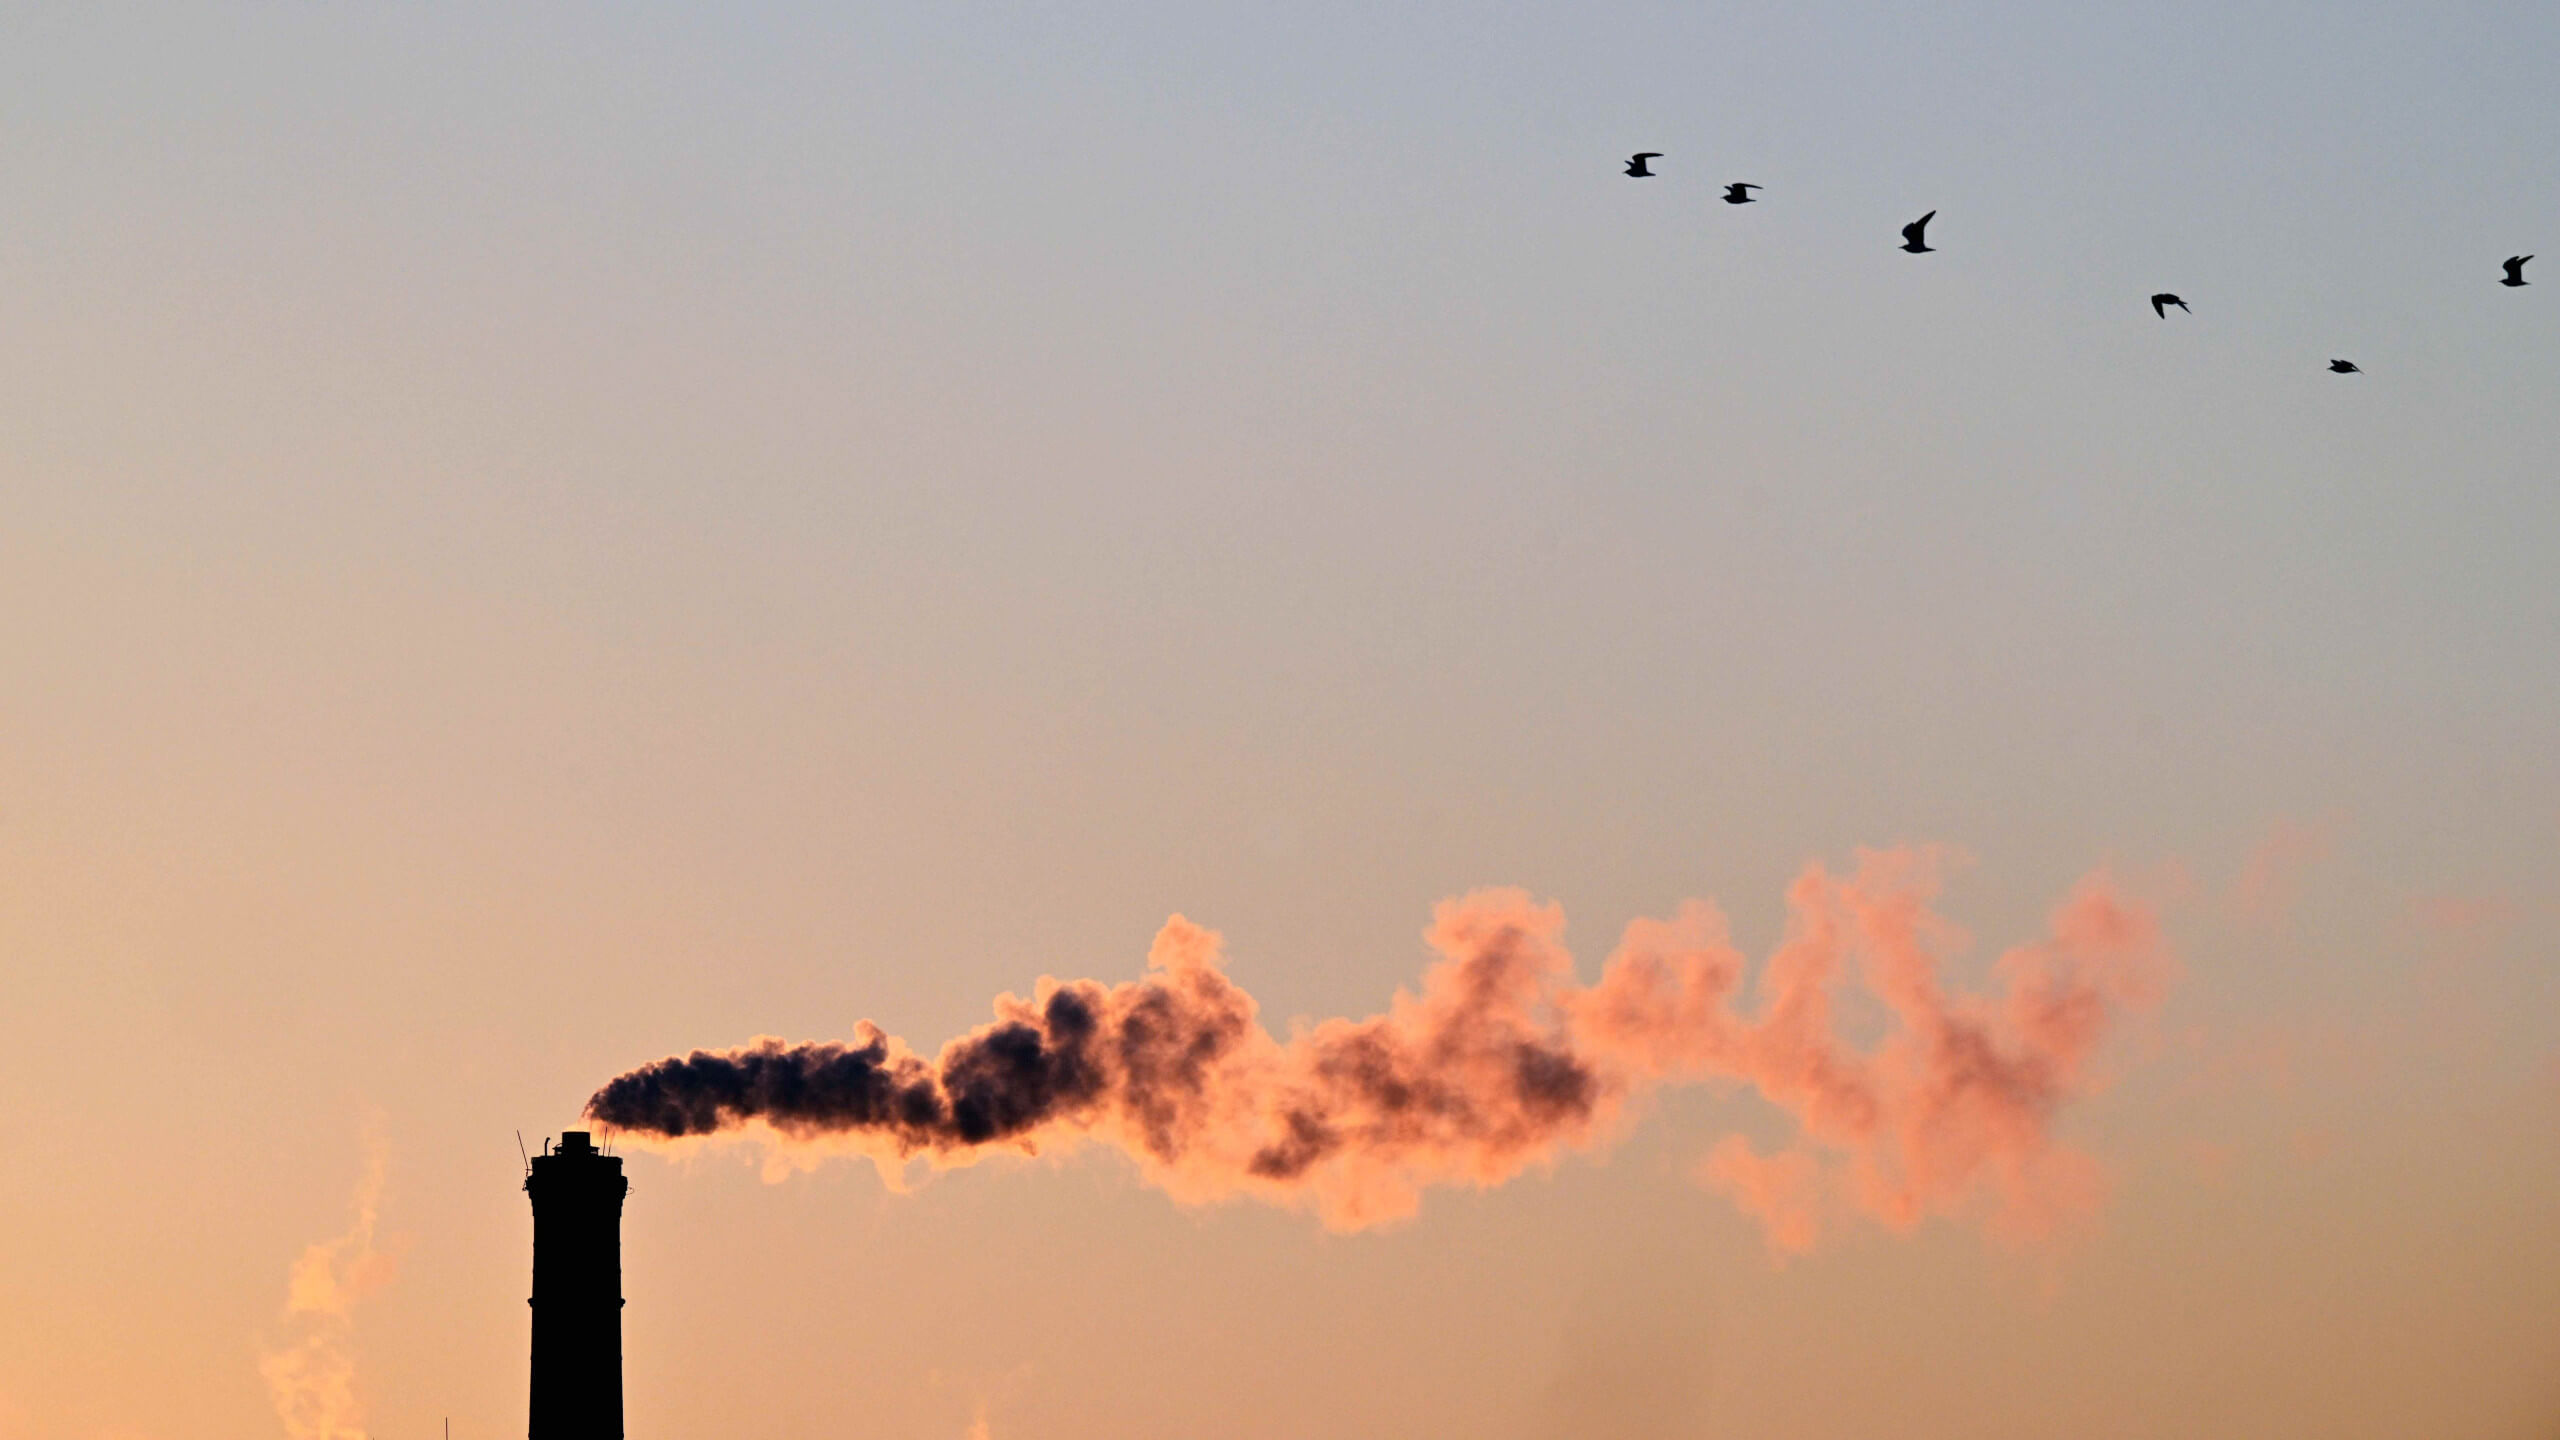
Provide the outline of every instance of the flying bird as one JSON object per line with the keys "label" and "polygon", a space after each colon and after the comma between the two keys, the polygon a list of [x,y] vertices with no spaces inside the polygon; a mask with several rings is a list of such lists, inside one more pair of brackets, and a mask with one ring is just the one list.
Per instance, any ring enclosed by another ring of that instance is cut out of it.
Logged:
{"label": "flying bird", "polygon": [[1651,178],[1655,173],[1647,166],[1650,159],[1661,158],[1662,152],[1638,152],[1631,156],[1623,170],[1626,175],[1633,178]]}
{"label": "flying bird", "polygon": [[1901,232],[1906,242],[1900,248],[1910,253],[1931,253],[1932,249],[1925,242],[1925,229],[1936,213],[1933,209],[1915,221],[1903,227]]}
{"label": "flying bird", "polygon": [[1727,185],[1723,199],[1726,203],[1736,205],[1754,203],[1754,198],[1747,192],[1763,187],[1746,183],[1732,183]]}
{"label": "flying bird", "polygon": [[2151,296],[2150,301],[2157,315],[2165,319],[2165,309],[2173,305],[2185,312],[2192,313],[2184,301],[2176,293],[2162,292]]}
{"label": "flying bird", "polygon": [[2332,358],[2328,367],[2331,372],[2339,374],[2355,374],[2362,373],[2357,365],[2352,361]]}
{"label": "flying bird", "polygon": [[2522,278],[2522,269],[2525,263],[2534,258],[2531,254],[2509,257],[2504,263],[2506,278],[2499,283],[2508,287],[2522,287],[2529,283]]}

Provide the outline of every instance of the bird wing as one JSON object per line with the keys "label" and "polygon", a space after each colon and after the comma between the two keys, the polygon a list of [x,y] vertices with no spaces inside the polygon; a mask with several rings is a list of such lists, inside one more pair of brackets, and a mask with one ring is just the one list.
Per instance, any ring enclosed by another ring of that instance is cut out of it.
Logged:
{"label": "bird wing", "polygon": [[2161,295],[2154,295],[2151,299],[2156,315],[2165,318],[2165,311],[2168,297]]}
{"label": "bird wing", "polygon": [[1662,152],[1637,152],[1630,158],[1640,161],[1655,158],[1661,158]]}
{"label": "bird wing", "polygon": [[1925,228],[1934,217],[1935,213],[1934,209],[1903,228],[1902,232],[1906,240],[1917,242],[1922,239]]}

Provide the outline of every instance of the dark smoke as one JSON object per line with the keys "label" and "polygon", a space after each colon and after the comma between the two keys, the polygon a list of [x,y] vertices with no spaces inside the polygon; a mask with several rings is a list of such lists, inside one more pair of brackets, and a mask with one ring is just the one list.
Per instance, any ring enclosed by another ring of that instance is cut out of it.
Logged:
{"label": "dark smoke", "polygon": [[[994,1151],[1093,1140],[1121,1147],[1178,1197],[1203,1201],[1241,1193],[1314,1206],[1336,1227],[1353,1228],[1410,1214],[1429,1184],[1492,1185],[1612,1134],[1629,1102],[1665,1082],[1717,1078],[1749,1082],[1805,1126],[1798,1147],[1768,1161],[1728,1144],[1704,1176],[1802,1249],[1829,1197],[1903,1226],[1989,1191],[2013,1227],[2035,1233],[2095,1202],[2095,1167],[2050,1142],[2051,1119],[2119,1006],[2151,1000],[2172,969],[2150,916],[2093,875],[2055,913],[2051,938],[2002,957],[1999,1001],[1944,992],[1931,945],[1950,930],[1926,908],[1937,881],[1929,852],[1881,852],[1845,881],[1813,868],[1792,888],[1790,934],[1763,974],[1756,1017],[1733,1010],[1745,966],[1712,906],[1692,902],[1672,921],[1637,921],[1594,985],[1576,984],[1558,909],[1506,890],[1444,903],[1426,937],[1444,958],[1382,1015],[1302,1026],[1281,1040],[1259,1024],[1254,1000],[1221,971],[1217,936],[1176,916],[1157,937],[1144,979],[1118,985],[1042,979],[1031,998],[1001,997],[996,1020],[925,1059],[866,1021],[852,1043],[776,1041],[664,1059],[610,1081],[587,1104],[591,1120],[627,1135],[671,1141],[747,1131],[793,1154],[858,1151],[892,1169],[913,1157],[954,1166]],[[1872,1050],[1856,1051],[1834,1033],[1829,998],[1854,967],[1900,1027]],[[1808,1144],[1846,1154],[1838,1176],[1823,1176]]]}

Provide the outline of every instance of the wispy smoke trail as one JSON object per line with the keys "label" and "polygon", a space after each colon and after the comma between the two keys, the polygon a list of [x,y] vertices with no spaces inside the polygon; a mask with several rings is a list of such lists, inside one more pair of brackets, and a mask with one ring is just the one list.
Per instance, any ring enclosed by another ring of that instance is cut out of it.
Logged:
{"label": "wispy smoke trail", "polygon": [[[1354,1230],[1412,1214],[1430,1185],[1488,1186],[1619,1134],[1633,1104],[1668,1083],[1746,1083],[1795,1119],[1799,1144],[1774,1162],[1728,1143],[1702,1175],[1764,1221],[1781,1251],[1810,1247],[1823,1204],[1852,1206],[1895,1226],[1984,1208],[2005,1233],[2038,1237],[2087,1212],[2097,1199],[2096,1167],[2051,1137],[2058,1106],[2089,1083],[2089,1057],[2121,1009],[2153,1003],[2176,971],[2152,915],[2101,872],[2085,877],[2052,912],[2048,935],[2000,957],[1996,996],[1950,993],[1938,963],[1963,937],[1929,908],[1939,886],[1937,851],[1864,852],[1846,879],[1810,866],[1790,888],[1787,935],[1762,971],[1752,1013],[1735,1008],[1747,966],[1712,903],[1689,901],[1670,919],[1633,922],[1593,985],[1576,983],[1559,908],[1506,889],[1441,903],[1425,939],[1443,957],[1381,1015],[1295,1027],[1284,1040],[1262,1027],[1254,1000],[1221,972],[1218,935],[1175,916],[1158,933],[1141,981],[1039,980],[1031,997],[999,997],[996,1020],[925,1058],[866,1022],[850,1043],[758,1040],[740,1049],[667,1058],[609,1081],[587,1104],[592,1121],[644,1141],[745,1133],[792,1155],[859,1152],[891,1174],[911,1158],[954,1167],[994,1152],[1098,1140],[1128,1152],[1151,1180],[1186,1202],[1245,1195],[1313,1208],[1331,1227]],[[1843,1037],[1833,1004],[1852,971],[1885,1012],[1887,1033],[1864,1048]]]}
{"label": "wispy smoke trail", "polygon": [[2344,817],[2334,813],[2308,822],[2280,819],[2250,853],[2234,883],[2231,900],[2242,920],[2261,929],[2280,931],[2287,929],[2306,873],[2332,856],[2338,837],[2345,828]]}
{"label": "wispy smoke trail", "polygon": [[396,1271],[396,1258],[376,1248],[376,1232],[388,1150],[378,1133],[367,1132],[366,1168],[354,1194],[354,1222],[345,1234],[308,1246],[291,1270],[284,1316],[299,1338],[262,1354],[259,1367],[278,1416],[291,1440],[366,1440],[361,1402],[355,1390],[351,1332],[352,1312],[357,1302],[390,1282]]}
{"label": "wispy smoke trail", "polygon": [[1812,1252],[1820,1236],[1820,1170],[1818,1158],[1803,1149],[1791,1149],[1763,1158],[1744,1137],[1736,1134],[1721,1139],[1692,1172],[1700,1184],[1730,1197],[1738,1209],[1761,1225],[1772,1257],[1780,1260]]}

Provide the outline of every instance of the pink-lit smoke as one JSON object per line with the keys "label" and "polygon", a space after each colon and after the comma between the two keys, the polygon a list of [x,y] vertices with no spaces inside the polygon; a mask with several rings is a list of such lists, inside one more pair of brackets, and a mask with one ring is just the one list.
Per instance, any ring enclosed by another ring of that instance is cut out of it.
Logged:
{"label": "pink-lit smoke", "polygon": [[2232,901],[2242,919],[2257,928],[2278,931],[2287,930],[2307,872],[2331,857],[2346,826],[2343,816],[2333,814],[2312,821],[2278,820],[2245,860],[2232,890]]}
{"label": "pink-lit smoke", "polygon": [[[1669,919],[1632,922],[1594,984],[1577,983],[1559,909],[1515,890],[1484,890],[1440,905],[1425,938],[1442,958],[1380,1015],[1296,1026],[1284,1040],[1260,1024],[1254,999],[1223,974],[1218,935],[1176,916],[1156,935],[1145,978],[1121,984],[1042,978],[1030,998],[1001,996],[996,1020],[926,1058],[865,1022],[851,1043],[760,1040],[740,1049],[667,1058],[610,1081],[587,1104],[592,1121],[643,1141],[751,1133],[791,1154],[860,1152],[892,1174],[913,1158],[951,1167],[994,1153],[1099,1141],[1127,1152],[1153,1182],[1187,1202],[1245,1196],[1313,1208],[1331,1227],[1354,1230],[1411,1215],[1431,1185],[1488,1186],[1621,1134],[1635,1107],[1661,1086],[1704,1082],[1751,1087],[1795,1121],[1796,1140],[1768,1159],[1734,1136],[1703,1162],[1699,1177],[1761,1221],[1779,1254],[1811,1248],[1826,1209],[1854,1208],[1901,1229],[1934,1214],[1980,1214],[2004,1235],[2042,1237],[2091,1211],[2100,1195],[2096,1165],[2053,1139],[2059,1106],[2090,1086],[2093,1053],[2121,1010],[2153,1004],[2176,972],[2152,914],[2101,872],[2084,877],[2052,911],[2046,936],[1999,957],[1993,995],[1951,992],[1939,966],[1963,937],[1929,908],[1939,886],[1935,851],[1864,852],[1847,878],[1810,866],[1789,888],[1787,933],[1742,1005],[1746,964],[1712,903],[1688,901]],[[1875,1039],[1854,1043],[1836,1012],[1853,978],[1868,996]]]}
{"label": "pink-lit smoke", "polygon": [[288,1342],[262,1351],[259,1367],[278,1417],[290,1440],[366,1440],[362,1405],[356,1385],[351,1329],[356,1303],[391,1282],[396,1270],[396,1257],[377,1246],[377,1227],[388,1151],[377,1131],[366,1136],[366,1169],[354,1195],[352,1225],[343,1235],[309,1245],[290,1271],[285,1316],[298,1333]]}

